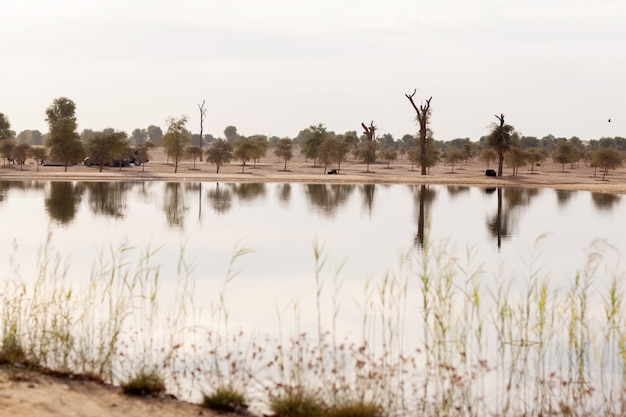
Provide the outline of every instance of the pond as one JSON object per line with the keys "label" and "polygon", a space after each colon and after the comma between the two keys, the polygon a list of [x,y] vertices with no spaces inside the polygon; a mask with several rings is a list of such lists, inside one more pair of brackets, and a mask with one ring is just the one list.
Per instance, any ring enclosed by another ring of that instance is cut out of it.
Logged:
{"label": "pond", "polygon": [[[365,332],[361,314],[382,311],[380,306],[368,307],[375,295],[382,300],[381,289],[388,276],[419,276],[425,256],[440,263],[438,273],[445,274],[448,260],[466,277],[462,282],[479,281],[487,304],[499,304],[495,294],[500,288],[523,300],[532,280],[546,280],[554,293],[570,291],[576,277],[600,255],[604,265],[588,289],[596,301],[590,306],[591,313],[601,315],[603,294],[620,272],[619,260],[626,249],[626,234],[621,229],[626,207],[621,195],[541,189],[416,185],[345,185],[280,183],[68,182],[0,181],[0,252],[5,259],[0,264],[0,277],[19,276],[27,280],[38,275],[46,240],[67,267],[67,278],[74,283],[86,282],[101,260],[124,247],[137,259],[150,247],[165,294],[176,294],[181,275],[194,281],[189,302],[202,318],[223,301],[228,311],[229,327],[261,334],[280,334],[282,327],[296,321],[298,330],[314,332],[322,316],[323,326],[344,337]],[[425,307],[412,291],[424,282],[413,278],[404,290],[407,316]],[[159,304],[166,308],[170,302],[166,295]]]}

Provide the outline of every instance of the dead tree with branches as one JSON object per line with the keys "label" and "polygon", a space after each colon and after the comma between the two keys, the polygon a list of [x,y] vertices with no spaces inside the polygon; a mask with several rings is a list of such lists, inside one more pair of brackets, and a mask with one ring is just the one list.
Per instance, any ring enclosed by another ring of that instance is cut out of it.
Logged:
{"label": "dead tree with branches", "polygon": [[427,175],[427,154],[426,150],[427,146],[427,128],[430,116],[430,105],[432,97],[428,99],[418,107],[413,100],[417,90],[415,89],[412,94],[404,94],[408,99],[415,110],[417,115],[416,118],[420,127],[419,133],[420,151],[420,155],[421,175]]}

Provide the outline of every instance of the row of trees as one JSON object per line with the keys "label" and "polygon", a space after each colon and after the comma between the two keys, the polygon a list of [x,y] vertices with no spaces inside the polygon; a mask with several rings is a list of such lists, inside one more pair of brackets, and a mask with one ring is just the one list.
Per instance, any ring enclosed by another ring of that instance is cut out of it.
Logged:
{"label": "row of trees", "polygon": [[[531,165],[531,170],[548,157],[564,165],[585,162],[602,169],[603,173],[622,164],[626,143],[625,138],[602,138],[585,144],[578,138],[556,138],[550,135],[540,139],[522,136],[511,125],[506,123],[504,114],[496,115],[497,122],[492,124],[489,134],[480,138],[478,142],[472,142],[467,138],[444,142],[435,140],[429,127],[432,97],[422,103],[414,103],[415,92],[406,95],[416,113],[416,121],[419,126],[419,136],[405,135],[397,141],[388,133],[378,136],[373,122],[368,126],[362,124],[364,131],[360,136],[354,131],[338,134],[327,130],[323,124],[313,125],[303,130],[293,139],[256,135],[249,137],[239,135],[235,126],[227,126],[224,132],[225,140],[202,134],[205,113],[204,104],[198,105],[201,115],[200,135],[193,135],[186,127],[187,117],[167,119],[168,128],[165,134],[159,127],[152,125],[145,129],[135,129],[129,137],[126,133],[109,129],[99,132],[86,129],[78,135],[74,102],[64,97],[55,100],[45,111],[50,133],[43,135],[37,131],[24,131],[20,133],[22,140],[17,140],[6,117],[0,113],[0,151],[5,159],[23,161],[29,156],[38,160],[49,158],[63,163],[67,169],[68,164],[79,161],[86,155],[101,167],[108,161],[123,158],[131,153],[131,142],[138,160],[145,163],[148,159],[148,151],[153,146],[162,146],[171,159],[176,173],[180,159],[187,158],[201,161],[206,154],[207,162],[216,163],[218,173],[221,166],[235,158],[241,161],[244,172],[248,161],[256,162],[272,147],[276,156],[284,161],[284,171],[293,155],[293,147],[298,146],[306,159],[326,170],[331,166],[339,170],[350,155],[366,164],[368,173],[370,164],[383,160],[388,166],[400,156],[407,156],[413,167],[420,166],[422,175],[426,175],[431,167],[442,161],[452,166],[477,157],[488,165],[497,160],[497,174],[502,176],[504,163],[513,168],[513,175],[517,175],[520,166]],[[31,148],[26,138],[33,142],[44,141],[45,149],[35,146]],[[205,152],[203,144],[209,145]]]}

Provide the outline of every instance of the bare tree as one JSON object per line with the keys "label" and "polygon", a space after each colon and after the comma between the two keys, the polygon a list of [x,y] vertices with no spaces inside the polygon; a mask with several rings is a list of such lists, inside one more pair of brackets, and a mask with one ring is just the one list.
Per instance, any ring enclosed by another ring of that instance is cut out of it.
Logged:
{"label": "bare tree", "polygon": [[203,123],[206,118],[206,114],[205,101],[204,99],[203,102],[200,104],[198,106],[200,114],[200,133],[199,144],[200,150],[199,161],[202,162],[203,160],[203,148],[202,150],[203,144]]}
{"label": "bare tree", "polygon": [[362,123],[361,124],[364,130],[364,134],[366,135],[368,141],[370,141],[374,140],[375,136],[376,126],[373,125],[373,121],[372,120],[369,127]]}
{"label": "bare tree", "polygon": [[413,98],[417,91],[416,88],[412,94],[404,94],[408,99],[415,110],[417,115],[416,117],[420,127],[419,135],[420,147],[420,153],[421,175],[427,175],[427,128],[430,116],[430,103],[433,97],[431,97],[418,107],[414,102]]}

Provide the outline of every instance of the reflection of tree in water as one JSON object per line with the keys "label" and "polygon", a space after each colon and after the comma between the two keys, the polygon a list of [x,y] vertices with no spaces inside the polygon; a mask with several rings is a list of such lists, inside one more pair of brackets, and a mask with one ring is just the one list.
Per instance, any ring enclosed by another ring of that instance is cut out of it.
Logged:
{"label": "reflection of tree in water", "polygon": [[207,196],[209,200],[214,211],[219,214],[223,214],[227,212],[231,209],[232,205],[232,193],[228,188],[220,187],[220,183],[216,183],[215,188],[207,190]]}
{"label": "reflection of tree in water", "polygon": [[497,198],[497,208],[496,212],[492,217],[487,219],[487,228],[496,239],[498,248],[501,248],[502,241],[513,234],[518,223],[519,211],[520,207],[528,206],[531,202],[533,198],[539,195],[540,190],[536,189],[506,188],[498,187],[496,192]]}
{"label": "reflection of tree in water", "polygon": [[287,203],[290,201],[292,188],[290,183],[284,183],[279,185],[278,194],[279,201],[284,202],[282,203]]}
{"label": "reflection of tree in water", "polygon": [[7,181],[0,181],[0,202],[4,201],[5,200],[7,195],[8,195],[8,191],[11,187],[11,182]]}
{"label": "reflection of tree in water", "polygon": [[266,196],[266,187],[265,183],[237,183],[235,184],[229,184],[230,188],[235,195],[242,201],[249,202],[257,198]]}
{"label": "reflection of tree in water", "polygon": [[376,184],[364,184],[360,186],[360,187],[363,198],[363,206],[367,211],[370,216],[372,211],[374,199],[375,190]]}
{"label": "reflection of tree in water", "polygon": [[466,186],[460,186],[448,185],[447,188],[448,193],[450,197],[457,197],[461,195],[462,194],[469,192],[470,188]]}
{"label": "reflection of tree in water", "polygon": [[7,196],[10,189],[27,190],[44,190],[47,181],[35,181],[27,180],[25,181],[0,181],[0,202],[6,199]]}
{"label": "reflection of tree in water", "polygon": [[436,197],[436,190],[424,184],[419,186],[413,185],[408,185],[413,194],[415,204],[414,206],[416,211],[418,231],[413,243],[423,250],[425,235],[425,224],[426,212],[430,212],[430,208]]}
{"label": "reflection of tree in water", "polygon": [[122,182],[88,182],[84,184],[89,193],[88,198],[89,205],[93,213],[118,218],[123,218],[127,209],[127,200],[126,196],[128,192],[132,187],[132,183]]}
{"label": "reflection of tree in water", "polygon": [[77,207],[81,200],[82,194],[84,190],[82,183],[75,184],[71,182],[58,182],[54,181],[50,182],[49,193],[45,201],[45,206],[51,218],[63,224],[67,224],[74,219],[76,213]]}
{"label": "reflection of tree in water", "polygon": [[189,209],[185,204],[185,197],[182,183],[171,183],[165,183],[164,202],[163,208],[169,225],[183,228],[185,216]]}
{"label": "reflection of tree in water", "polygon": [[344,204],[355,189],[355,185],[347,184],[306,184],[304,188],[307,197],[312,206],[326,216],[333,216],[340,205]]}
{"label": "reflection of tree in water", "polygon": [[201,222],[202,214],[202,182],[195,183],[197,182],[190,182],[185,184],[185,191],[191,195],[197,195],[198,205],[198,218]]}
{"label": "reflection of tree in water", "polygon": [[563,208],[565,207],[573,195],[574,193],[570,191],[562,190],[555,190],[557,201],[557,203],[558,207]]}
{"label": "reflection of tree in water", "polygon": [[605,193],[599,192],[592,192],[591,197],[595,207],[601,210],[607,210],[609,211],[613,209],[615,205],[620,202],[621,196],[616,194]]}

